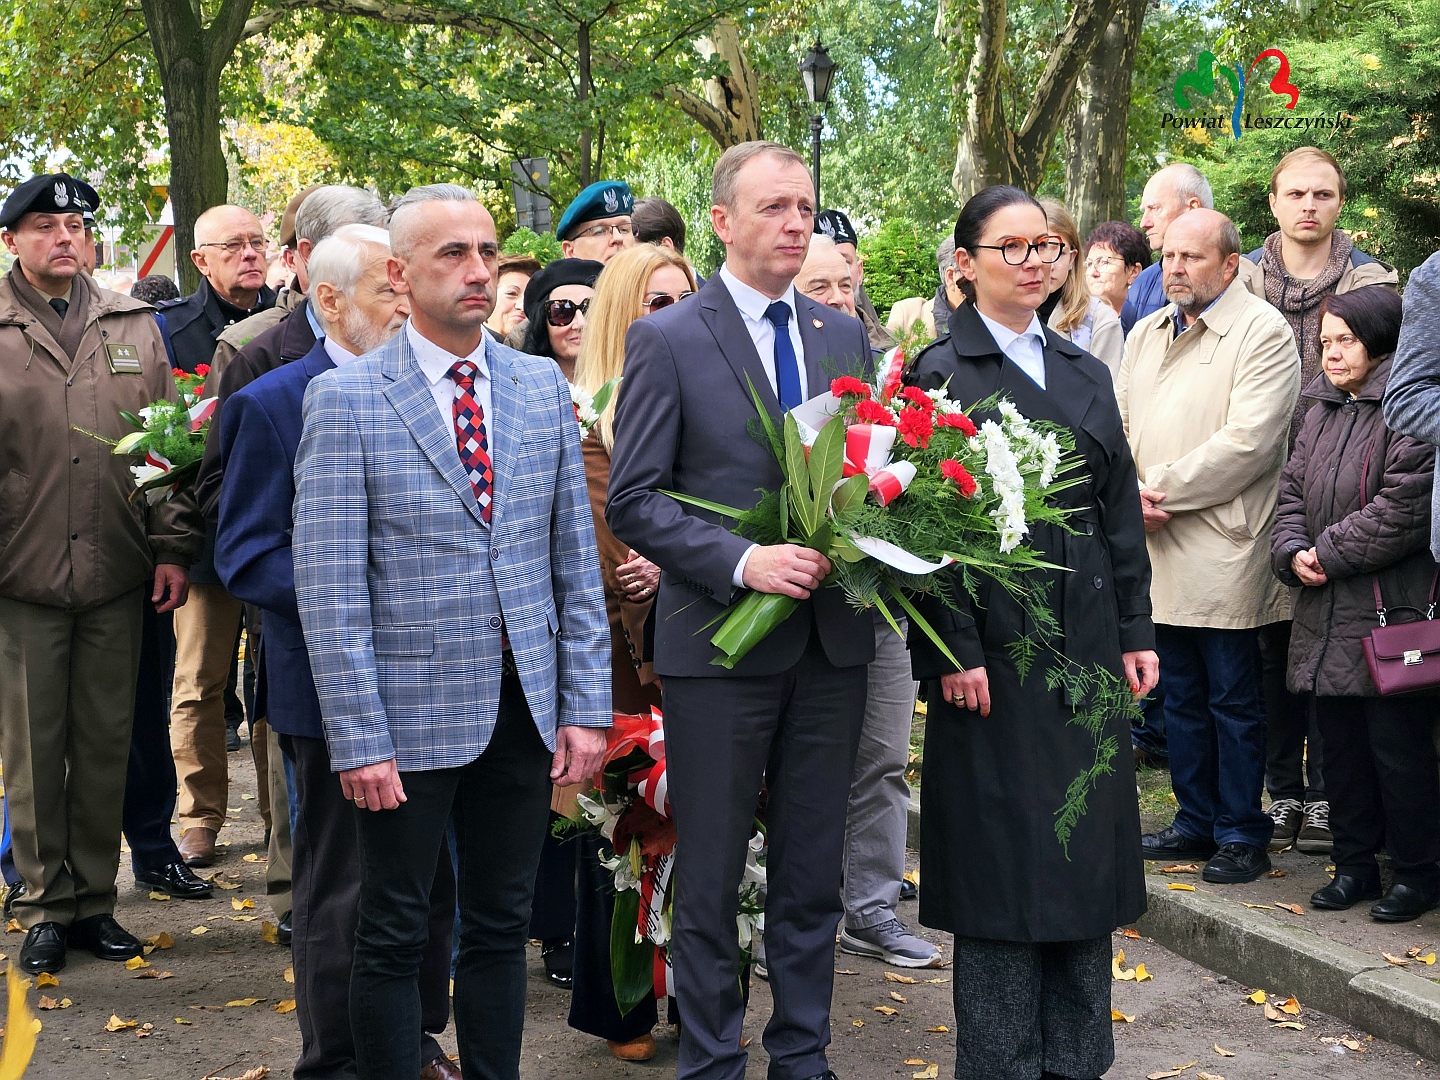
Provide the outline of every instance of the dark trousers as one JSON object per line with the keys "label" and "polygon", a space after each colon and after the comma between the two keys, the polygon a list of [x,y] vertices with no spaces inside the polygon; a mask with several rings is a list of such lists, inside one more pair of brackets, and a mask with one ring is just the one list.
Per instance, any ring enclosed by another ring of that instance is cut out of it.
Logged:
{"label": "dark trousers", "polygon": [[1379,876],[1374,857],[1383,846],[1390,853],[1397,883],[1432,892],[1440,888],[1440,775],[1432,735],[1439,710],[1437,699],[1420,697],[1394,698],[1316,697],[1316,711],[1325,746],[1325,773],[1329,783],[1331,828],[1334,838],[1333,859],[1337,873],[1374,881]]}
{"label": "dark trousers", "polygon": [[[536,878],[531,918],[528,933],[529,937],[547,943],[574,938],[576,930],[577,906],[576,898],[577,842],[572,834],[560,839],[547,830]],[[551,827],[560,817],[552,812],[548,820]]]}
{"label": "dark trousers", "polygon": [[173,677],[175,644],[172,614],[157,615],[147,587],[143,607],[142,641],[121,828],[132,854],[132,869],[137,873],[157,871],[182,859],[170,832],[177,801],[177,779],[169,732],[169,692]]}
{"label": "dark trousers", "polygon": [[527,972],[525,949],[535,876],[549,812],[551,755],[536,729],[517,675],[507,664],[495,729],[484,753],[464,767],[400,774],[407,800],[394,811],[351,810],[358,827],[361,885],[349,1008],[362,1080],[405,1080],[420,1073],[421,1002],[418,983],[432,915],[430,889],[446,846],[446,826],[453,815],[458,850],[461,939],[455,978],[454,1013],[462,1070],[468,1080],[518,1080]]}
{"label": "dark trousers", "polygon": [[1153,691],[1140,703],[1141,717],[1131,721],[1132,746],[1161,759],[1168,759],[1169,749],[1166,734],[1164,708],[1164,687],[1162,678]]}
{"label": "dark trousers", "polygon": [[594,1036],[620,1042],[629,1042],[649,1032],[658,1021],[658,1006],[654,996],[647,997],[623,1016],[619,1013],[611,972],[610,942],[615,900],[612,875],[599,861],[602,845],[609,847],[608,842],[591,833],[576,838],[574,843],[579,849],[579,875],[572,993],[568,1023],[570,1027]]}
{"label": "dark trousers", "polygon": [[744,1008],[736,920],[738,893],[762,781],[767,787],[768,856],[765,947],[774,1006],[763,1036],[771,1080],[798,1080],[825,1072],[837,924],[842,914],[841,869],[847,804],[867,695],[867,667],[832,667],[814,633],[796,666],[772,677],[665,677],[663,690],[670,803],[678,832],[672,950],[677,996],[682,1022],[677,1080],[742,1080],[748,1058],[740,1046]]}
{"label": "dark trousers", "polygon": [[1291,693],[1286,687],[1286,672],[1292,623],[1285,621],[1262,626],[1258,632],[1263,671],[1263,690],[1267,717],[1266,786],[1272,800],[1291,799],[1305,803],[1326,802],[1322,765],[1323,746],[1316,722],[1311,695]]}
{"label": "dark trousers", "polygon": [[[278,734],[281,749],[293,769],[296,793],[292,837],[292,955],[296,994],[296,1013],[302,1036],[301,1055],[293,1070],[294,1080],[353,1080],[358,1074],[349,1010],[351,976],[360,889],[358,844],[354,808],[344,797],[324,740]],[[449,1019],[450,944],[456,885],[450,859],[440,859],[430,891],[430,919],[419,971],[421,1061],[428,1062],[444,1052],[432,1034],[443,1031]]]}
{"label": "dark trousers", "polygon": [[1110,938],[1106,937],[1070,942],[1024,943],[957,937],[954,943],[953,981],[957,1036],[956,1080],[1036,1080],[1043,1072],[1069,1078],[1096,1078],[1107,1072],[1114,1060],[1111,1009]]}
{"label": "dark trousers", "polygon": [[1156,644],[1165,681],[1165,708],[1172,784],[1179,807],[1173,826],[1188,837],[1223,844],[1236,841],[1264,848],[1272,835],[1273,823],[1259,805],[1264,776],[1266,718],[1261,689],[1262,668],[1257,631],[1156,625]]}

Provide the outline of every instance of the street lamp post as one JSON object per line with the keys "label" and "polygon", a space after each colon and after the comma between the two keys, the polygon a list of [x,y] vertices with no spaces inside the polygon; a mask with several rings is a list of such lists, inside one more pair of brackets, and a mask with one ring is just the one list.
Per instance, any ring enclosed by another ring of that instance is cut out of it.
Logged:
{"label": "street lamp post", "polygon": [[810,120],[812,137],[813,175],[816,194],[817,212],[820,208],[820,162],[823,121],[821,111],[826,103],[837,65],[818,37],[801,64],[801,71],[809,100],[816,109]]}

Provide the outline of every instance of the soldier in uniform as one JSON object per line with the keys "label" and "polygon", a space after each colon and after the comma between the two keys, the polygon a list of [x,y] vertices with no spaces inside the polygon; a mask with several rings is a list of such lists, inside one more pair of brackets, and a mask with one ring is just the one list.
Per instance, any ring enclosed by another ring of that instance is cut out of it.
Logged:
{"label": "soldier in uniform", "polygon": [[90,186],[63,173],[36,177],[17,188],[0,209],[0,237],[16,261],[0,282],[0,743],[15,860],[26,889],[12,909],[26,933],[19,964],[28,973],[59,971],[69,945],[121,962],[143,952],[140,942],[113,919],[126,771],[142,633],[142,605],[149,601],[161,614],[184,603],[188,588],[187,566],[198,554],[202,537],[198,513],[185,495],[150,506],[135,491],[127,461],[78,427],[112,440],[128,432],[120,410],[134,412],[176,392],[152,307],[101,288],[81,269],[82,207],[99,203]]}
{"label": "soldier in uniform", "polygon": [[565,210],[556,227],[556,234],[560,239],[564,257],[597,261],[604,264],[621,251],[636,244],[631,215],[636,203],[628,185],[622,181],[599,181],[584,188]]}

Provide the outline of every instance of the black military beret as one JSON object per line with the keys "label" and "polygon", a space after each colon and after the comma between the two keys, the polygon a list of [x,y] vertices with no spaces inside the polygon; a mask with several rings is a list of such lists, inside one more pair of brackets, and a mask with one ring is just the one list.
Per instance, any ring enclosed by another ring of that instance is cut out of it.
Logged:
{"label": "black military beret", "polygon": [[815,219],[814,232],[827,236],[838,244],[857,244],[858,240],[856,232],[846,214],[838,210],[831,209],[820,212]]}
{"label": "black military beret", "polygon": [[99,195],[92,186],[65,173],[38,175],[24,182],[11,193],[0,210],[0,228],[9,229],[28,213],[77,213],[88,216],[93,223],[93,213],[99,206]]}

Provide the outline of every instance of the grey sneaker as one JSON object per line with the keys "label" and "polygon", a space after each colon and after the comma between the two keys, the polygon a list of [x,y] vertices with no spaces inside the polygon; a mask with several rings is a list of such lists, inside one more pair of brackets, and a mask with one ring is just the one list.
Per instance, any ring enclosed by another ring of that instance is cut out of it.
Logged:
{"label": "grey sneaker", "polygon": [[1272,837],[1268,844],[1268,851],[1277,853],[1283,851],[1294,845],[1304,820],[1304,808],[1300,800],[1290,799],[1273,800],[1268,811],[1274,823]]}
{"label": "grey sneaker", "polygon": [[1329,801],[1306,803],[1304,810],[1304,822],[1297,835],[1295,846],[1298,851],[1309,854],[1330,854],[1333,848],[1333,837],[1329,824]]}
{"label": "grey sneaker", "polygon": [[941,958],[940,950],[933,944],[911,933],[899,919],[895,918],[872,927],[857,929],[846,927],[840,937],[840,948],[844,953],[880,959],[888,964],[899,967],[922,968],[938,965]]}

